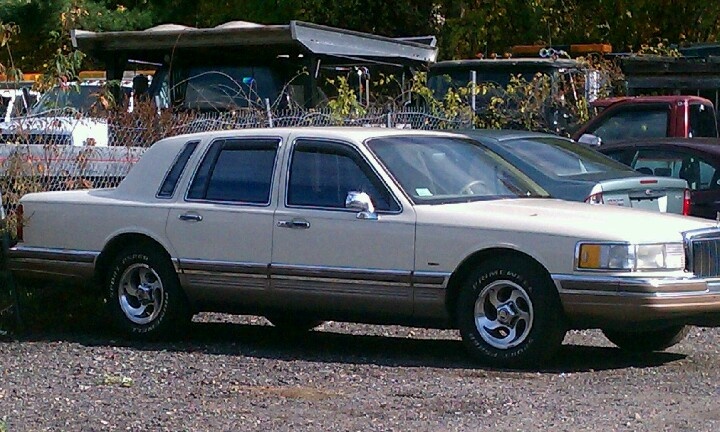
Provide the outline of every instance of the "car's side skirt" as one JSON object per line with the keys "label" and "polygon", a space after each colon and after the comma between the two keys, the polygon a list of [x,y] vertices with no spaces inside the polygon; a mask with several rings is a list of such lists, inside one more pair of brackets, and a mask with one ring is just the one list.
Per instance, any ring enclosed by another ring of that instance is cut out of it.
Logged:
{"label": "car's side skirt", "polygon": [[412,315],[419,305],[417,312],[432,317],[444,315],[445,289],[450,276],[446,273],[367,269],[249,263],[236,263],[194,260],[181,260],[180,265],[188,295],[201,308],[211,308],[224,307],[232,309],[233,305],[268,307],[291,310],[299,309],[317,312],[331,310],[336,312],[360,310],[372,314],[393,314]]}
{"label": "car's side skirt", "polygon": [[55,280],[62,281],[71,280],[84,281],[89,280],[93,277],[94,263],[100,252],[33,247],[14,247],[9,250],[9,267],[15,277],[22,280],[26,279]]}
{"label": "car's side skirt", "polygon": [[[241,311],[245,313],[256,307],[321,311],[356,312],[380,315],[401,315],[432,319],[446,319],[445,298],[450,274],[442,272],[417,272],[402,270],[388,270],[244,263],[197,260],[172,260],[189,300],[201,310]],[[15,247],[10,252],[10,268],[18,278],[57,281],[91,281],[94,275],[95,262],[101,252],[31,247]]]}

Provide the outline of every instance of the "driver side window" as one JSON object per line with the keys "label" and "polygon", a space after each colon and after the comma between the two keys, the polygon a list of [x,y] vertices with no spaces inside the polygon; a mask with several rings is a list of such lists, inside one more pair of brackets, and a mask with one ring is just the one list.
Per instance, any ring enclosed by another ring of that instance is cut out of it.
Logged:
{"label": "driver side window", "polygon": [[650,109],[630,109],[616,112],[603,121],[596,129],[587,131],[601,138],[604,143],[610,143],[635,138],[654,138],[667,136],[668,130],[668,126],[669,110],[665,108],[654,108]]}
{"label": "driver side window", "polygon": [[357,152],[348,146],[342,144],[307,140],[298,140],[292,154],[287,193],[287,202],[288,206],[315,207],[334,209],[345,209],[345,200],[349,191],[366,192],[371,198],[377,211],[399,211],[399,206],[382,182]]}

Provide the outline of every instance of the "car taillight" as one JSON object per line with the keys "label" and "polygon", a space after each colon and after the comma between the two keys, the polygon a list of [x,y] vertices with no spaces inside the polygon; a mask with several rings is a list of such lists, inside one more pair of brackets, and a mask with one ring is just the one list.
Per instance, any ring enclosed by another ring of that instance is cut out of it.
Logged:
{"label": "car taillight", "polygon": [[689,189],[685,189],[683,196],[682,215],[689,215],[690,213],[690,209],[691,193]]}
{"label": "car taillight", "polygon": [[23,205],[21,204],[17,206],[15,211],[16,227],[16,236],[18,241],[23,241],[23,224],[24,214]]}
{"label": "car taillight", "polygon": [[599,193],[595,193],[588,196],[585,200],[586,203],[593,204],[602,204],[604,203],[603,198],[603,194],[604,193],[600,192]]}

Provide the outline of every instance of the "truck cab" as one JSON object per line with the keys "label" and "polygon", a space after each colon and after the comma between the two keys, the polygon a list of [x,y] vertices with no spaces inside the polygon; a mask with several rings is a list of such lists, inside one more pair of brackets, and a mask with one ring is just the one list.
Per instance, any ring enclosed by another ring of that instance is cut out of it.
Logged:
{"label": "truck cab", "polygon": [[597,146],[629,139],[671,137],[718,137],[717,119],[714,105],[707,99],[695,96],[637,96],[635,97],[616,97],[596,100],[591,105],[597,114],[572,137],[580,142]]}

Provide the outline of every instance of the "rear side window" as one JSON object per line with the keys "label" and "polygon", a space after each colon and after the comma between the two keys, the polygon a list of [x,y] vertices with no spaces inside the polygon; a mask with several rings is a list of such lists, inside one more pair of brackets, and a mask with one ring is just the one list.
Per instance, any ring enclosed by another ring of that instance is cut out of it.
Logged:
{"label": "rear side window", "polygon": [[167,173],[157,194],[157,198],[171,198],[175,192],[179,178],[184,170],[190,157],[197,147],[199,142],[193,141],[187,143],[176,159],[171,168]]}
{"label": "rear side window", "polygon": [[692,104],[689,108],[689,137],[717,137],[717,125],[714,110],[706,105],[700,104]]}
{"label": "rear side window", "polygon": [[619,111],[612,114],[595,129],[587,131],[601,138],[603,143],[610,143],[622,140],[636,138],[653,138],[664,137],[668,135],[669,109],[665,107],[659,107],[647,109],[638,109]]}
{"label": "rear side window", "polygon": [[520,160],[533,161],[534,167],[548,175],[563,177],[605,172],[622,171],[629,171],[628,167],[618,163],[593,149],[568,140],[552,138],[530,138],[513,140],[498,141],[498,145]]}
{"label": "rear side window", "polygon": [[637,171],[658,176],[664,176],[685,179],[692,190],[698,190],[715,189],[720,187],[718,183],[720,179],[717,174],[716,167],[696,155],[656,149],[642,149],[638,153],[633,166]]}
{"label": "rear side window", "polygon": [[636,153],[635,149],[617,149],[605,150],[601,148],[601,151],[609,157],[619,162],[628,166],[631,166]]}
{"label": "rear side window", "polygon": [[266,205],[270,203],[270,194],[279,141],[270,139],[264,140],[243,140],[237,139],[220,141],[213,143],[200,166],[188,193],[188,199],[257,204]]}

